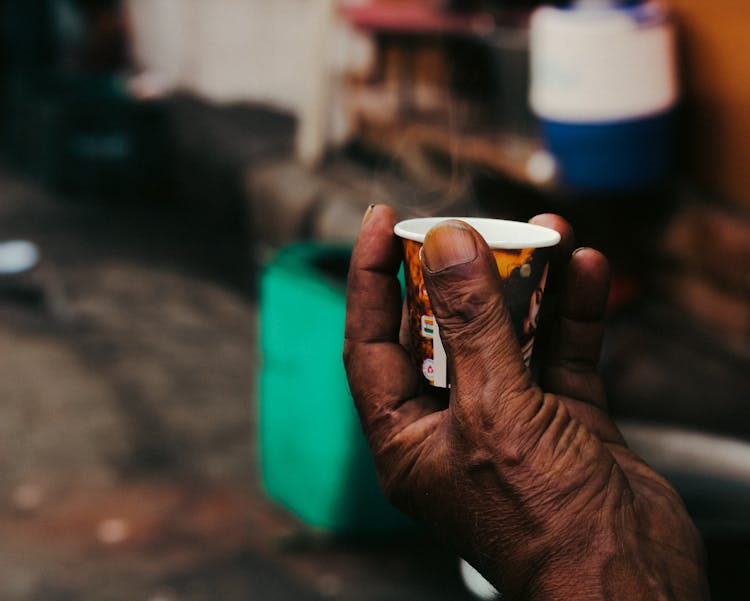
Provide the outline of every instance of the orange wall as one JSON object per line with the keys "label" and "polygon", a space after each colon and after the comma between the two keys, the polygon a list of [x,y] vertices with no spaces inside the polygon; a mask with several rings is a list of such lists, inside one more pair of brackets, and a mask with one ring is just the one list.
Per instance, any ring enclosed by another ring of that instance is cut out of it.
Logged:
{"label": "orange wall", "polygon": [[682,51],[684,55],[684,76],[690,128],[687,132],[687,139],[691,147],[691,166],[699,180],[707,183],[720,194],[750,209],[750,0],[666,0],[674,10],[682,35]]}

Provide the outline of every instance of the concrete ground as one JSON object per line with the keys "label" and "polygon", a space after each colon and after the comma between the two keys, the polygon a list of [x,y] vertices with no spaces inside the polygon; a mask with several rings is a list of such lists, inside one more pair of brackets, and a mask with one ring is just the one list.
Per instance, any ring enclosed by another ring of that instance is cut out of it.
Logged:
{"label": "concrete ground", "polygon": [[189,220],[176,220],[174,208],[73,201],[57,198],[6,172],[0,174],[0,239],[29,238],[40,246],[44,259],[38,270],[23,279],[0,281],[0,598],[4,601],[215,601],[339,599],[356,601],[465,600],[454,556],[419,535],[387,540],[339,540],[310,532],[266,499],[259,486],[254,443],[255,332],[256,308],[250,281],[251,264],[241,225],[207,233]]}

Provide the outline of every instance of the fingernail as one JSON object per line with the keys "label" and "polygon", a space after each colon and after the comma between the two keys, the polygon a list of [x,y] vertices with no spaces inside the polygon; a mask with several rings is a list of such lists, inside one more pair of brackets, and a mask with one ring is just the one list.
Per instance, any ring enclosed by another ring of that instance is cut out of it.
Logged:
{"label": "fingernail", "polygon": [[376,205],[374,204],[370,204],[365,213],[362,220],[362,224],[364,224],[369,218],[371,216]]}
{"label": "fingernail", "polygon": [[572,255],[575,255],[582,251],[586,250],[590,247],[582,246],[573,251]]}
{"label": "fingernail", "polygon": [[477,249],[474,237],[472,233],[465,224],[455,221],[449,221],[433,227],[426,235],[423,250],[423,258],[425,266],[431,273],[439,272],[458,265],[469,263],[477,257]]}

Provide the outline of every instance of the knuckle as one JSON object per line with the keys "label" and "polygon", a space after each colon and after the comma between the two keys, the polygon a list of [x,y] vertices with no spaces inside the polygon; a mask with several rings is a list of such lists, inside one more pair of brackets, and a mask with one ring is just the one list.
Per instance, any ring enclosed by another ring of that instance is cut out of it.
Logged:
{"label": "knuckle", "polygon": [[491,301],[496,296],[477,282],[468,281],[446,286],[439,287],[433,294],[436,298],[436,312],[439,317],[448,318],[454,316],[468,320],[472,320],[489,310],[488,305],[495,304]]}
{"label": "knuckle", "polygon": [[463,300],[453,305],[454,311],[448,314],[438,315],[441,325],[441,332],[445,332],[446,337],[464,339],[468,338],[472,340],[485,339],[488,332],[496,331],[505,327],[509,324],[509,318],[501,303],[491,300],[483,299],[473,295],[466,295]]}

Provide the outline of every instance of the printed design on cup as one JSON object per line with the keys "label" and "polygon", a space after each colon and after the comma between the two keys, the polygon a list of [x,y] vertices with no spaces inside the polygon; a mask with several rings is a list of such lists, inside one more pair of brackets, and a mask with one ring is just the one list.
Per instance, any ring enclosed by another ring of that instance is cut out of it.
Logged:
{"label": "printed design on cup", "polygon": [[409,330],[411,338],[411,343],[416,366],[431,385],[442,387],[447,387],[447,359],[440,340],[437,322],[431,309],[424,281],[421,260],[421,250],[422,244],[411,240],[404,240],[405,267],[404,271],[407,291],[407,303],[409,310]]}
{"label": "printed design on cup", "polygon": [[423,361],[422,368],[422,372],[425,378],[431,383],[433,383],[435,378],[434,361],[428,358]]}
{"label": "printed design on cup", "polygon": [[[492,250],[502,280],[508,307],[525,363],[529,365],[533,349],[539,313],[548,275],[550,248],[512,250]],[[405,264],[405,274],[409,315],[409,328],[413,353],[416,365],[429,384],[438,387],[448,387],[449,377],[447,359],[439,333],[439,326],[432,312],[424,283],[421,260],[421,243],[403,239]]]}
{"label": "printed design on cup", "polygon": [[534,254],[537,249],[521,249],[517,250],[493,250],[493,254],[500,274],[503,279],[510,277],[514,270],[518,269],[521,277],[530,277],[531,273],[531,264]]}
{"label": "printed design on cup", "polygon": [[435,317],[432,315],[423,315],[421,318],[421,337],[429,339],[433,339],[435,335],[436,325]]}
{"label": "printed design on cup", "polygon": [[548,277],[550,248],[540,248],[538,249],[504,250],[494,250],[493,253],[500,273],[511,318],[521,349],[525,364],[529,366],[533,350],[541,305]]}
{"label": "printed design on cup", "polygon": [[523,321],[522,328],[522,334],[518,339],[523,341],[521,349],[526,367],[530,365],[541,306],[547,280],[549,268],[549,263],[547,262],[540,280],[532,294],[529,304],[527,316]]}

